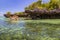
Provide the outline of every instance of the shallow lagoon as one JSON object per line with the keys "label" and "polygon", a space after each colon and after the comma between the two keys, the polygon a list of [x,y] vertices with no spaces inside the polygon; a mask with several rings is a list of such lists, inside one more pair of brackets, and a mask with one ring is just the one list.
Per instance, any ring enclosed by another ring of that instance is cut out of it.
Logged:
{"label": "shallow lagoon", "polygon": [[5,18],[3,18],[1,19],[0,17],[0,40],[60,40],[60,20],[59,22],[60,19],[51,19],[45,20],[47,19],[43,20],[21,20],[17,22],[13,23],[9,22],[10,21],[5,21]]}

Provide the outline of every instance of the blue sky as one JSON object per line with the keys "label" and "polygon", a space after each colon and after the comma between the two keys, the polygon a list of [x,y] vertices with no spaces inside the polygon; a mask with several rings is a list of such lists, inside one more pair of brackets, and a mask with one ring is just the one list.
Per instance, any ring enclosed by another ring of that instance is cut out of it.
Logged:
{"label": "blue sky", "polygon": [[[24,11],[24,8],[33,2],[36,2],[38,0],[0,0],[0,15],[3,14],[4,14],[9,11],[13,13],[16,12]],[[49,2],[47,0],[43,0],[43,2]]]}

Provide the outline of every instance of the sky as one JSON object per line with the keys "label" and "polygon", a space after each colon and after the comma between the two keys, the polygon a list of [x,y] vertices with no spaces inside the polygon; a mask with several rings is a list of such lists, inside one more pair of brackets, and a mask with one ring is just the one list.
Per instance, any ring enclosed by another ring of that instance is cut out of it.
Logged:
{"label": "sky", "polygon": [[[4,14],[9,11],[13,13],[15,12],[19,12],[24,11],[24,9],[25,7],[30,5],[32,3],[38,1],[36,0],[0,0],[0,15],[3,14]],[[49,2],[47,0],[43,0],[43,2]]]}

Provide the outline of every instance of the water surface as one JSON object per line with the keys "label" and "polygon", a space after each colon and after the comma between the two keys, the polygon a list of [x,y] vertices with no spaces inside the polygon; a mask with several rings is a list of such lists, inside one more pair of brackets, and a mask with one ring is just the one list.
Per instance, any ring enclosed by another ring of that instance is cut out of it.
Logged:
{"label": "water surface", "polygon": [[60,24],[52,24],[40,22],[34,21],[36,20],[29,22],[28,21],[26,22],[25,20],[21,20],[17,22],[13,23],[12,21],[12,23],[8,21],[6,21],[6,18],[0,18],[0,40],[60,40]]}

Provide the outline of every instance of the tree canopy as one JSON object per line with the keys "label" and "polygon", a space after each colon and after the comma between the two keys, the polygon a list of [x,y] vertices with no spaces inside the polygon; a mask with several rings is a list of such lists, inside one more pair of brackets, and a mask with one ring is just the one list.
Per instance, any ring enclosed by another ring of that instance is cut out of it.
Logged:
{"label": "tree canopy", "polygon": [[45,8],[49,10],[55,9],[59,8],[59,2],[60,4],[59,0],[51,0],[47,3],[42,3],[42,0],[38,0],[38,1],[33,3],[24,9],[27,10],[28,9],[33,10],[35,8],[44,9]]}

